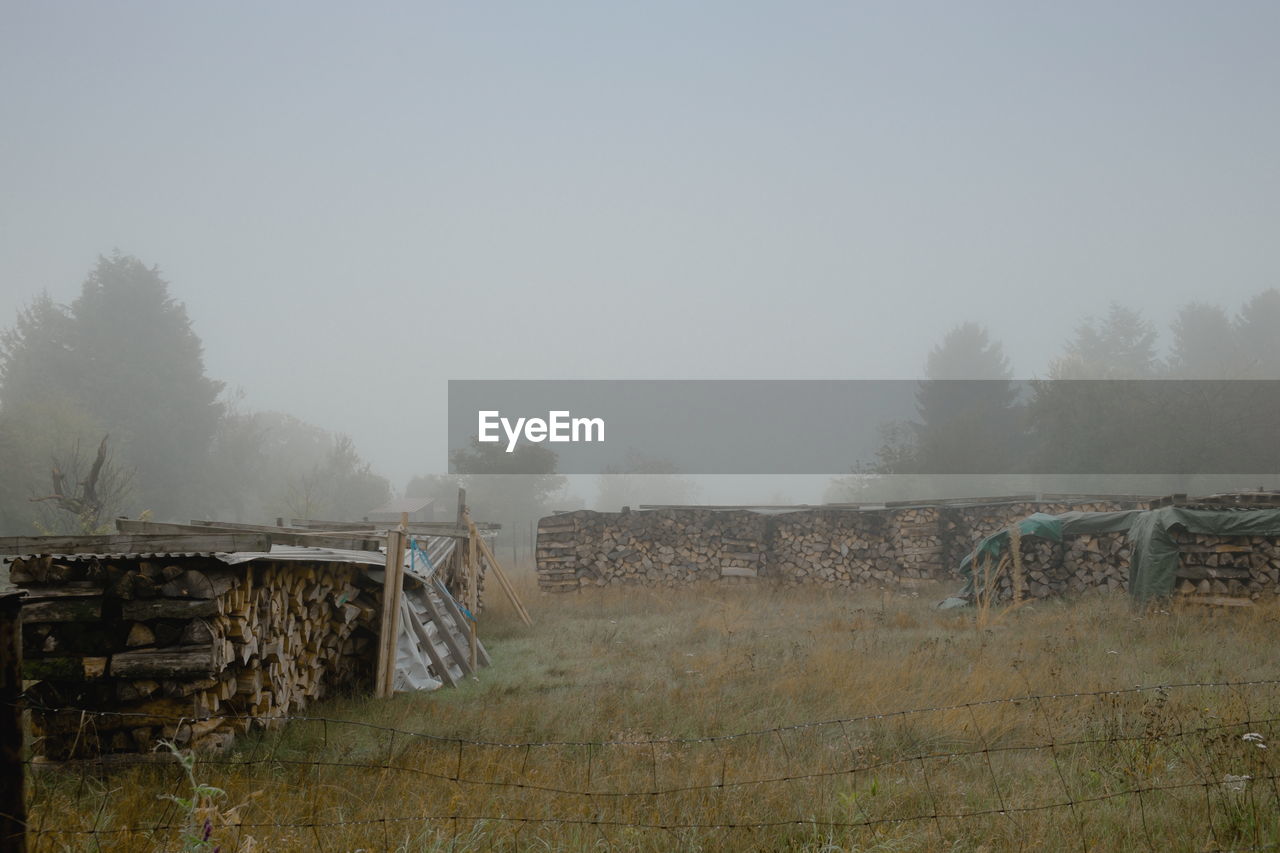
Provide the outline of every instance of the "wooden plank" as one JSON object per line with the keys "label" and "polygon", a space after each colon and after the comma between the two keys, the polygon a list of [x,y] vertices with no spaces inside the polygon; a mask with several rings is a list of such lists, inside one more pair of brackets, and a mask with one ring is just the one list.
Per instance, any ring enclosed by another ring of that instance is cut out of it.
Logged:
{"label": "wooden plank", "polygon": [[8,537],[0,537],[0,554],[9,555],[115,554],[170,553],[220,553],[242,551],[265,551],[270,549],[271,537],[263,534],[212,532],[199,534],[127,534],[88,536]]}
{"label": "wooden plank", "polygon": [[[466,626],[468,621],[455,600],[447,592],[442,581],[436,578],[437,589],[441,590],[439,600],[457,625],[460,634],[456,635],[460,639],[466,630]],[[488,654],[482,642],[478,642],[479,663],[484,666],[489,666],[491,662]],[[461,639],[459,643],[461,649]]]}
{"label": "wooden plank", "polygon": [[394,679],[399,628],[400,604],[402,594],[405,535],[402,530],[393,530],[388,533],[378,656],[375,695],[380,698],[390,698],[394,692]]}
{"label": "wooden plank", "polygon": [[101,619],[103,600],[101,596],[88,597],[65,598],[27,603],[22,607],[22,618],[26,623],[49,622],[64,622],[97,621]]}
{"label": "wooden plank", "polygon": [[460,615],[453,620],[455,627],[450,630],[446,615],[452,618],[453,614],[447,610],[442,613],[441,607],[436,605],[434,590],[428,586],[425,597],[425,604],[429,618],[435,625],[453,660],[464,674],[472,674],[475,670],[470,667],[465,645],[462,641],[460,632],[465,631],[464,617]]}
{"label": "wooden plank", "polygon": [[160,649],[146,649],[117,653],[112,656],[110,662],[110,672],[113,677],[134,678],[170,678],[195,675],[210,675],[218,669],[213,645],[175,647]]}
{"label": "wooden plank", "polygon": [[[449,686],[456,686],[457,682],[453,676],[447,663],[441,656],[427,630],[411,607],[406,604],[405,615],[412,630],[419,640],[421,645],[425,647],[434,667],[442,682]],[[437,623],[436,627],[438,633],[443,633],[443,629]],[[425,594],[429,599],[430,595],[428,589]]]}
{"label": "wooden plank", "polygon": [[33,602],[60,599],[85,598],[103,595],[103,588],[101,584],[93,581],[84,582],[69,582],[64,585],[54,586],[46,586],[22,584],[22,588],[27,594],[24,602],[28,605]]}
{"label": "wooden plank", "polygon": [[524,607],[518,595],[486,542],[477,534],[476,538],[482,555],[485,559],[521,620],[528,626],[532,626],[533,622]]}
{"label": "wooden plank", "polygon": [[473,617],[468,623],[469,649],[469,659],[473,672],[478,666],[478,628],[476,619],[478,612],[478,593],[479,571],[476,540],[479,538],[474,527],[471,523],[468,509],[464,503],[465,491],[459,490],[459,521],[466,524],[469,534],[466,544],[466,563],[468,583],[468,607]]}
{"label": "wooden plank", "polygon": [[[380,537],[387,531],[396,528],[399,524],[388,522],[335,522],[298,519],[291,519],[291,527],[309,530],[348,533],[370,532]],[[452,522],[408,522],[405,529],[409,532],[458,538],[464,538],[468,535],[465,526],[460,526]],[[477,522],[478,528],[484,532],[501,530],[501,524],[488,522]]]}
{"label": "wooden plank", "polygon": [[117,518],[115,523],[120,533],[182,535],[189,534],[208,535],[216,533],[264,534],[269,536],[273,544],[335,548],[345,550],[377,551],[382,544],[383,536],[370,534],[368,538],[342,533],[331,535],[317,533],[307,530],[294,530],[270,526],[195,520],[189,524],[143,521],[121,518]]}

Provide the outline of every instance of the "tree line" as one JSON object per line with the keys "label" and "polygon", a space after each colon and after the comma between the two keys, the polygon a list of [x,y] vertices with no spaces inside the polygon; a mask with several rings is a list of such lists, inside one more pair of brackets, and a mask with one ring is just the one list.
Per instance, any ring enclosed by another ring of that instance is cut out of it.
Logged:
{"label": "tree line", "polygon": [[70,305],[57,304],[46,292],[35,297],[0,336],[0,531],[9,534],[90,532],[108,529],[115,515],[150,513],[161,519],[216,518],[254,522],[281,516],[355,518],[390,498],[390,485],[361,458],[351,440],[281,412],[244,410],[223,383],[206,376],[202,345],[181,302],[174,299],[158,268],[118,253],[99,259]]}
{"label": "tree line", "polygon": [[916,396],[916,418],[884,425],[882,443],[875,460],[828,490],[829,499],[856,499],[878,489],[888,497],[907,497],[896,492],[927,490],[949,475],[969,475],[964,487],[1005,491],[1016,475],[1051,474],[1079,489],[1115,490],[1131,483],[1136,491],[1234,487],[1280,474],[1275,437],[1280,405],[1280,291],[1270,289],[1253,296],[1234,317],[1220,306],[1200,302],[1183,305],[1171,324],[1168,349],[1159,351],[1157,329],[1135,309],[1113,303],[1103,315],[1084,319],[1065,343],[1043,378],[1017,383],[1003,347],[980,323],[968,322],[956,326],[928,354]]}

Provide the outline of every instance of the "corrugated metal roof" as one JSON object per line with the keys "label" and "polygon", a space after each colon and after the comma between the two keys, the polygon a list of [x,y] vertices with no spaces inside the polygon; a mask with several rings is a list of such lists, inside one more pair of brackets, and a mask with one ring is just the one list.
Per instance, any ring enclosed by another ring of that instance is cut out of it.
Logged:
{"label": "corrugated metal roof", "polygon": [[62,562],[76,562],[94,559],[154,559],[196,557],[211,557],[220,559],[228,554],[226,552],[185,551],[181,552],[129,552],[52,554],[45,552],[5,555],[3,559],[7,562],[18,559],[30,559],[38,557],[47,557]]}
{"label": "corrugated metal roof", "polygon": [[222,562],[232,565],[258,560],[289,561],[334,562],[370,565],[385,565],[385,557],[381,552],[360,551],[310,546],[272,545],[270,552],[239,552],[213,555]]}

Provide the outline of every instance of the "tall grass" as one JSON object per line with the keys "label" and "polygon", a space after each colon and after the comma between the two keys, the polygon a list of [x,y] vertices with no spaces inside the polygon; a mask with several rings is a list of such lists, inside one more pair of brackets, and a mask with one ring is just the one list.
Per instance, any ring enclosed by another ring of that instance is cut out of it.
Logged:
{"label": "tall grass", "polygon": [[[544,849],[691,850],[802,849],[824,850],[1222,849],[1280,842],[1270,745],[1280,716],[1280,691],[1273,687],[1185,688],[975,704],[1004,697],[1083,693],[1166,683],[1276,678],[1278,609],[1270,605],[1224,619],[1186,611],[1136,616],[1120,596],[1028,603],[977,629],[974,611],[936,611],[931,601],[945,594],[843,593],[736,586],[680,590],[604,589],[563,597],[540,597],[527,577],[520,584],[536,626],[526,630],[500,600],[481,618],[482,634],[496,663],[458,689],[388,699],[340,698],[309,709],[307,714],[490,744],[428,739],[371,727],[307,721],[245,738],[226,756],[199,757],[194,770],[201,783],[219,787],[238,808],[211,835],[225,850]],[[160,797],[186,782],[180,767],[147,767],[92,778],[72,771],[43,771],[30,786],[35,849],[177,849],[179,834],[110,831],[177,820]],[[778,731],[810,721],[846,721]]]}

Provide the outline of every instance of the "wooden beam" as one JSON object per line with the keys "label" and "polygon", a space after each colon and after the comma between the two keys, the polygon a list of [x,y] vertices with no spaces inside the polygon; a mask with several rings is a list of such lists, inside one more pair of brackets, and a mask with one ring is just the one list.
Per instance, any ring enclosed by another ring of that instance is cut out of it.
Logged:
{"label": "wooden beam", "polygon": [[114,554],[172,553],[223,553],[241,551],[268,551],[272,540],[269,535],[256,533],[230,533],[218,531],[198,534],[134,534],[79,536],[0,537],[0,554],[11,555]]}
{"label": "wooden beam", "polygon": [[510,581],[501,567],[496,557],[483,538],[477,535],[476,539],[481,552],[505,593],[522,621],[528,626],[532,626],[532,621]]}
{"label": "wooden beam", "polygon": [[380,637],[375,690],[375,695],[380,698],[388,698],[393,695],[398,641],[403,579],[403,562],[406,535],[402,529],[388,531],[386,565],[384,576],[382,618],[380,625]]}
{"label": "wooden beam", "polygon": [[[446,586],[440,578],[436,576],[434,580],[441,604],[452,618],[459,631],[457,635],[449,635],[455,639],[466,631],[466,625],[469,621],[456,601],[448,591]],[[478,642],[478,662],[484,666],[488,666],[492,663],[482,642]],[[456,659],[464,670],[469,666],[469,662],[460,645]]]}
{"label": "wooden beam", "polygon": [[[466,621],[460,611],[455,612],[445,603],[445,613],[436,607],[433,597],[434,589],[428,585],[425,591],[424,600],[428,615],[437,628],[453,660],[465,676],[473,673],[464,647],[459,638],[465,629]],[[447,630],[444,615],[450,616],[456,628],[452,631]],[[443,603],[444,597],[440,596]]]}
{"label": "wooden beam", "polygon": [[[427,652],[443,684],[453,687],[457,685],[457,681],[449,669],[448,663],[440,654],[424,625],[410,606],[406,604],[404,615],[409,625]],[[436,628],[438,635],[444,635],[443,629],[437,621]],[[425,595],[430,596],[430,591],[426,590]]]}
{"label": "wooden beam", "polygon": [[469,535],[467,539],[465,556],[468,582],[468,608],[473,618],[468,621],[469,635],[469,660],[473,671],[478,668],[478,635],[477,631],[478,593],[478,565],[476,541],[479,537],[469,515],[469,511],[465,503],[466,495],[465,489],[460,488],[458,496],[458,525],[467,527]]}
{"label": "wooden beam", "polygon": [[145,521],[117,518],[116,525],[120,533],[137,534],[188,534],[209,535],[217,533],[240,533],[252,535],[264,534],[269,536],[273,544],[337,548],[347,550],[377,551],[382,543],[383,535],[370,533],[368,537],[351,535],[345,533],[330,535],[278,527],[207,521],[193,521],[189,524]]}
{"label": "wooden beam", "polygon": [[[285,529],[323,531],[347,533],[352,532],[377,531],[383,532],[398,527],[398,522],[356,522],[292,519],[290,528]],[[465,526],[461,526],[452,521],[442,522],[409,522],[406,526],[408,532],[436,535],[449,535],[466,536]],[[501,530],[501,524],[489,522],[476,522],[478,529],[487,532]]]}

